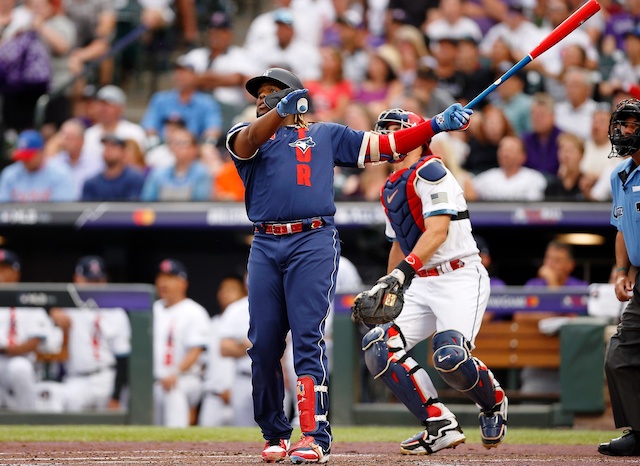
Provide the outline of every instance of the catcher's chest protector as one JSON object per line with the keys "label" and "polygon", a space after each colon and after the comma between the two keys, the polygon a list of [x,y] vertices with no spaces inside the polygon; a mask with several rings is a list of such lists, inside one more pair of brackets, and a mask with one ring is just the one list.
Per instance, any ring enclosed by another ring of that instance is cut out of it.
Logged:
{"label": "catcher's chest protector", "polygon": [[409,254],[424,231],[424,220],[422,214],[422,202],[415,190],[415,183],[416,173],[419,168],[435,156],[429,155],[423,157],[409,168],[396,172],[389,176],[381,192],[381,201],[385,209],[386,214],[390,221],[396,235],[397,240],[404,254]]}

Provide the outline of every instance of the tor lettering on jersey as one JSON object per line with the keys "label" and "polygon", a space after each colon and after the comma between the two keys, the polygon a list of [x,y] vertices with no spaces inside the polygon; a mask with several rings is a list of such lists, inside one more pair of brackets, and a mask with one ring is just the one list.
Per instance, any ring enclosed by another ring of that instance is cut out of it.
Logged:
{"label": "tor lettering on jersey", "polygon": [[294,142],[289,144],[290,147],[295,147],[296,151],[296,161],[298,162],[296,168],[297,180],[297,184],[303,186],[311,186],[311,168],[308,164],[312,158],[312,152],[311,148],[316,146],[315,141],[309,136],[305,136],[303,128],[299,128],[299,134],[300,138]]}

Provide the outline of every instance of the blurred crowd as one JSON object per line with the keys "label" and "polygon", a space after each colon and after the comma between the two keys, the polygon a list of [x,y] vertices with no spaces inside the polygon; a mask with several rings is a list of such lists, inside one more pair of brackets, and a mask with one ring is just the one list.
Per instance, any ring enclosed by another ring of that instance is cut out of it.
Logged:
{"label": "blurred crowd", "polygon": [[[234,123],[255,118],[255,106],[243,83],[274,65],[294,71],[310,91],[311,108],[307,121],[337,121],[359,130],[371,130],[381,110],[398,107],[430,118],[454,102],[468,103],[534,48],[544,37],[583,3],[579,0],[270,0],[261,5],[263,12],[239,28],[242,3],[175,0],[133,0],[118,2],[99,0],[0,0],[0,87],[4,141],[10,147],[0,175],[0,202],[86,201],[242,201],[245,190],[224,144],[225,134]],[[608,157],[611,147],[608,135],[610,111],[621,99],[640,96],[640,0],[601,0],[602,9],[569,36],[505,82],[476,106],[468,131],[437,135],[430,146],[459,180],[469,201],[604,201],[610,199],[609,174],[621,159]],[[376,200],[391,167],[385,163],[355,171],[336,167],[334,184],[336,200]],[[163,72],[159,62],[166,58],[167,87],[151,91],[139,122],[127,119],[133,76],[152,57],[154,74]],[[142,35],[137,46],[100,63],[93,74],[84,72],[138,28]],[[41,126],[34,129],[34,115],[42,94],[50,95]]]}

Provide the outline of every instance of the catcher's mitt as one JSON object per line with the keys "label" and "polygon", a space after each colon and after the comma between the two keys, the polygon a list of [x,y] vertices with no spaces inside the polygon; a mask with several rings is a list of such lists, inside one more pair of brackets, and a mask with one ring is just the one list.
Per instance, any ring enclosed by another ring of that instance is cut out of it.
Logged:
{"label": "catcher's mitt", "polygon": [[392,321],[401,313],[404,302],[404,287],[397,280],[392,284],[382,280],[390,276],[382,278],[371,290],[363,291],[357,295],[351,308],[352,313],[351,316],[352,321],[356,323],[363,323],[367,325],[375,325],[387,323]]}

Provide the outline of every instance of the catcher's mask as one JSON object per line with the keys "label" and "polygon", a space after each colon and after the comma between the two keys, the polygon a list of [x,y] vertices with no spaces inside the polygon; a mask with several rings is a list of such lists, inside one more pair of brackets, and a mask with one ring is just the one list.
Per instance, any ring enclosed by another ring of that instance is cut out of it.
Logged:
{"label": "catcher's mask", "polygon": [[[636,99],[627,99],[620,102],[616,107],[612,114],[610,119],[608,135],[613,146],[608,158],[632,155],[640,149],[640,100]],[[632,128],[633,132],[629,133]]]}
{"label": "catcher's mask", "polygon": [[421,116],[412,112],[404,110],[400,108],[394,108],[381,112],[374,127],[374,131],[382,134],[386,134],[390,132],[388,128],[393,124],[400,125],[400,129],[412,127],[425,121]]}
{"label": "catcher's mask", "polygon": [[305,88],[299,78],[291,72],[282,68],[270,68],[261,75],[250,79],[245,85],[246,90],[254,97],[258,99],[258,93],[261,86],[265,83],[270,83],[274,84],[282,89],[289,88],[293,90]]}

